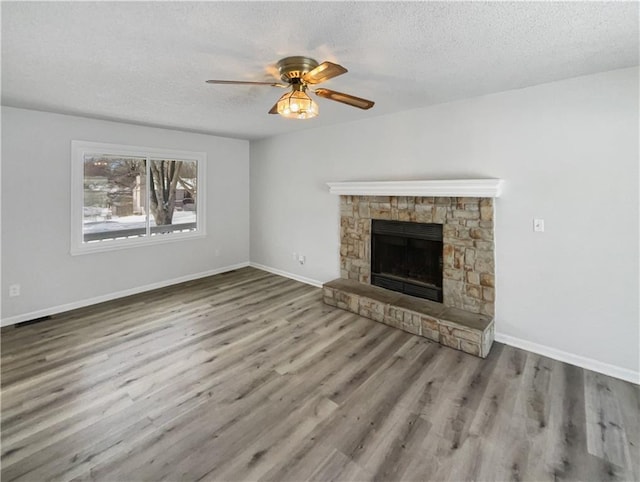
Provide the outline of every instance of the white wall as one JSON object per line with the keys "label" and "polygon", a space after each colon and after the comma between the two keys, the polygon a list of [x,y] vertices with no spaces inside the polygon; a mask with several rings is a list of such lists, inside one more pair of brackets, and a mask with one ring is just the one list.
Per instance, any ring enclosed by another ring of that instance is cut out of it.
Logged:
{"label": "white wall", "polygon": [[[249,142],[245,141],[4,107],[2,111],[2,319],[4,324],[20,321],[148,287],[154,287],[249,261]],[[206,216],[207,236],[201,239],[78,256],[70,256],[70,145],[73,139],[91,141],[207,152],[207,197]],[[15,283],[21,284],[21,297],[8,298],[8,286]]]}
{"label": "white wall", "polygon": [[[628,378],[637,377],[639,363],[638,278],[639,255],[638,164],[638,68],[632,68],[593,75],[370,119],[339,126],[305,131],[255,142],[251,146],[251,261],[320,282],[339,277],[339,197],[328,194],[327,181],[428,179],[494,177],[506,180],[505,193],[496,202],[497,303],[496,328],[503,341]],[[533,233],[532,218],[545,218],[546,233]],[[307,255],[307,263],[302,267],[291,258],[294,251]]]}

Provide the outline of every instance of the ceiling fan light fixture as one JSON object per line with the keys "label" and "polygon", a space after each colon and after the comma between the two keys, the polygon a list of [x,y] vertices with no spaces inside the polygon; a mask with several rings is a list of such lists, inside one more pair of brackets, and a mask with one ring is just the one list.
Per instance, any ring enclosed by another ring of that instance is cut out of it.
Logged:
{"label": "ceiling fan light fixture", "polygon": [[[266,85],[273,87],[290,87],[291,91],[283,95],[271,108],[268,113],[272,115],[278,114],[286,118],[299,119],[309,119],[317,116],[319,112],[318,106],[309,96],[306,92],[308,85],[315,85],[348,72],[346,68],[338,64],[327,61],[320,64],[315,60],[304,56],[285,57],[278,61],[276,65],[281,78],[284,83],[257,81],[207,80],[206,82],[211,84]],[[374,106],[374,102],[366,99],[324,88],[313,88],[314,95],[350,106],[366,110]]]}
{"label": "ceiling fan light fixture", "polygon": [[277,101],[277,113],[284,117],[295,119],[307,119],[315,117],[318,115],[318,105],[307,95],[303,86],[294,85],[292,91],[285,94]]}

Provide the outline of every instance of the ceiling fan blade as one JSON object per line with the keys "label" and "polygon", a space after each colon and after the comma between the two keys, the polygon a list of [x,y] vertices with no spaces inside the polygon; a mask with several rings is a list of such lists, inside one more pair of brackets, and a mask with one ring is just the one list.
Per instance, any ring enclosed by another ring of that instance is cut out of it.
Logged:
{"label": "ceiling fan blade", "polygon": [[338,76],[347,72],[347,69],[338,64],[327,61],[325,61],[307,73],[302,77],[305,82],[309,84],[317,84]]}
{"label": "ceiling fan blade", "polygon": [[286,84],[282,84],[274,82],[268,82],[246,81],[241,81],[219,80],[207,80],[206,83],[215,84],[221,84],[244,85],[266,85],[274,87],[288,88],[290,86]]}
{"label": "ceiling fan blade", "polygon": [[347,94],[334,91],[329,89],[319,88],[314,91],[316,95],[325,98],[352,106],[362,109],[369,109],[374,106],[374,102],[372,101],[357,97]]}
{"label": "ceiling fan blade", "polygon": [[271,114],[278,114],[277,108],[278,106],[278,104],[277,101],[269,111],[268,113]]}

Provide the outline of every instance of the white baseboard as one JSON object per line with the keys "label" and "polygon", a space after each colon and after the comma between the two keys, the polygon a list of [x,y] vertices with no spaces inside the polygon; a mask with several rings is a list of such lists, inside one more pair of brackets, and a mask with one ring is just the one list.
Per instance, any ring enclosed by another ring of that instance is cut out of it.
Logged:
{"label": "white baseboard", "polygon": [[188,275],[163,281],[103,295],[52,307],[1,319],[0,326],[7,326],[26,321],[32,320],[75,309],[103,302],[173,285],[218,274],[249,266],[249,262],[244,262],[233,265]]}
{"label": "white baseboard", "polygon": [[251,262],[249,266],[265,271],[301,282],[307,284],[317,287],[322,287],[323,283],[314,279],[308,278],[288,272],[256,263]]}
{"label": "white baseboard", "polygon": [[548,357],[563,362],[578,366],[586,369],[630,382],[636,384],[640,384],[640,372],[620,367],[589,358],[567,352],[543,345],[532,342],[508,335],[496,333],[494,340],[502,343]]}

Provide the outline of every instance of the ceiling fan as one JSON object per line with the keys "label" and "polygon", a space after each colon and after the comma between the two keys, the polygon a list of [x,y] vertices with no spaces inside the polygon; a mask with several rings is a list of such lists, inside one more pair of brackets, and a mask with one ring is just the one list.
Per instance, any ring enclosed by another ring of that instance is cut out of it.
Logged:
{"label": "ceiling fan", "polygon": [[211,84],[261,85],[284,88],[291,88],[290,92],[283,95],[270,110],[268,114],[279,114],[288,118],[305,119],[314,117],[318,115],[318,106],[306,92],[310,91],[321,97],[362,109],[372,108],[375,102],[351,95],[323,88],[312,89],[308,86],[318,84],[347,72],[347,69],[340,65],[327,61],[318,64],[316,60],[302,56],[293,56],[281,59],[276,63],[281,79],[286,83],[250,81],[215,80],[205,81]]}

